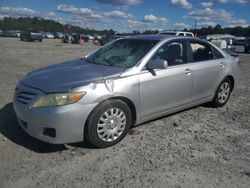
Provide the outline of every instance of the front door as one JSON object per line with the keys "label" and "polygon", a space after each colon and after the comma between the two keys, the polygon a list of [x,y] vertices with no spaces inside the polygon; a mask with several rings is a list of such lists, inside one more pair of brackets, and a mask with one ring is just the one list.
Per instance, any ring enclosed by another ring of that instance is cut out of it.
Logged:
{"label": "front door", "polygon": [[146,118],[156,114],[159,114],[185,105],[192,101],[192,81],[193,83],[192,64],[187,64],[187,54],[186,41],[182,39],[183,40],[174,40],[165,44],[160,47],[152,58],[153,59],[163,59],[168,61],[168,68],[166,69],[157,70],[149,71],[145,69],[139,76],[140,84],[140,97],[141,117]]}

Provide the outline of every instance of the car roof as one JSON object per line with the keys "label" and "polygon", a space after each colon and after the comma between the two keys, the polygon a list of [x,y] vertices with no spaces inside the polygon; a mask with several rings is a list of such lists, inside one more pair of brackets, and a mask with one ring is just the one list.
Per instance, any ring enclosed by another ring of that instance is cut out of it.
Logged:
{"label": "car roof", "polygon": [[159,41],[172,38],[174,39],[175,38],[181,38],[179,37],[187,38],[187,37],[171,35],[160,35],[154,34],[156,35],[137,35],[126,37],[128,39],[133,39],[148,40],[157,40]]}

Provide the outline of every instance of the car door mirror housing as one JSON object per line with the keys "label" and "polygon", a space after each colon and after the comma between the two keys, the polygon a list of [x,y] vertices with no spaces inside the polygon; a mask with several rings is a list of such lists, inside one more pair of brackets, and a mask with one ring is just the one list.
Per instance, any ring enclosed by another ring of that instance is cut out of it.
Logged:
{"label": "car door mirror housing", "polygon": [[167,69],[168,65],[168,62],[166,60],[160,59],[153,59],[149,61],[147,65],[147,69],[149,70],[162,69]]}

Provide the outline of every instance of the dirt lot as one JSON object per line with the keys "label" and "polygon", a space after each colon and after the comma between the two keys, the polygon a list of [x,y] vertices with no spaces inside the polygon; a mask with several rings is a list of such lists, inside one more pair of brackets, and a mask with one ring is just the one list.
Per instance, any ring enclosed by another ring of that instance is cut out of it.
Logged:
{"label": "dirt lot", "polygon": [[20,78],[33,69],[47,65],[78,58],[98,47],[90,43],[82,45],[61,44],[59,40],[45,40],[41,43],[37,42],[22,42],[17,39],[0,38],[0,187],[92,187],[227,187],[250,187],[250,181],[250,69],[250,55],[240,53],[242,71],[241,82],[238,89],[234,91],[226,107],[216,109],[204,106],[194,108],[147,123],[132,129],[122,142],[113,147],[105,149],[94,149],[87,143],[82,143],[67,145],[52,145],[46,144],[32,138],[22,131],[16,120],[12,105],[12,98],[15,86]]}

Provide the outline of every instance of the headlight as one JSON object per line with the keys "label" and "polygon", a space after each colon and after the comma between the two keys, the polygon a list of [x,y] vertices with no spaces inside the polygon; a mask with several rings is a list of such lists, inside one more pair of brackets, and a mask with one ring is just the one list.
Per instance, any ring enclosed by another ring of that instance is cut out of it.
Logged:
{"label": "headlight", "polygon": [[33,104],[32,107],[49,107],[60,106],[74,103],[80,100],[86,93],[87,92],[74,92],[72,93],[60,93],[50,94],[46,94],[37,99]]}

